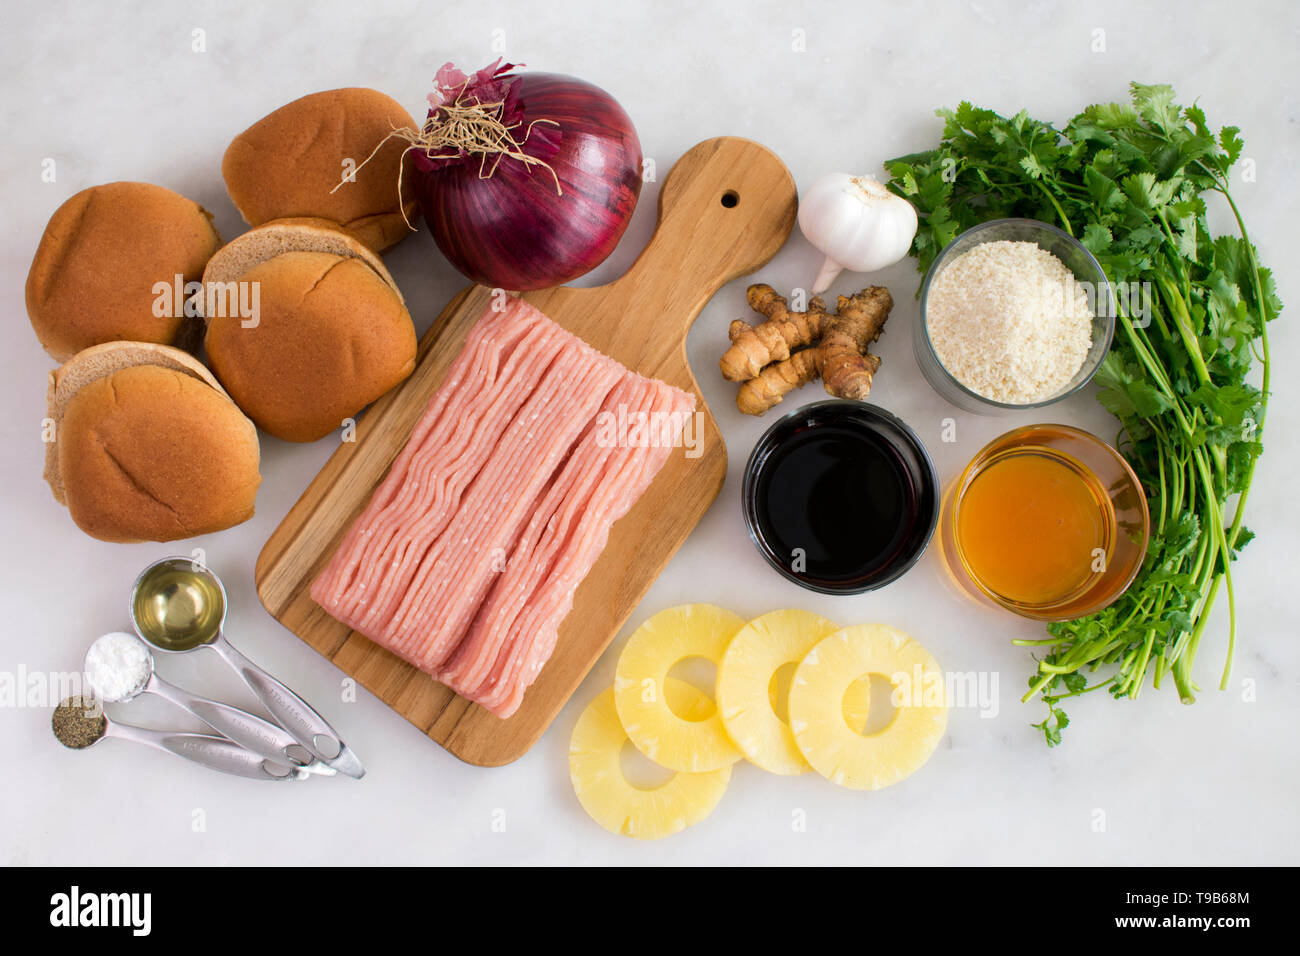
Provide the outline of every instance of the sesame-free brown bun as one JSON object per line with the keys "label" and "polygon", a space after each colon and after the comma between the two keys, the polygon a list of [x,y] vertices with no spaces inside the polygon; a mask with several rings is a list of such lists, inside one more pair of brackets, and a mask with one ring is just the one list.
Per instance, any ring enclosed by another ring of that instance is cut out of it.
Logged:
{"label": "sesame-free brown bun", "polygon": [[184,283],[199,280],[209,257],[222,244],[207,210],[193,201],[160,186],[134,182],[117,182],[88,188],[72,196],[54,212],[38,245],[26,283],[26,306],[34,330],[43,347],[58,361],[65,361],[86,347],[118,340],[187,345],[202,326],[183,315],[183,300],[169,309],[159,307],[155,284],[163,281],[173,288],[177,274]]}
{"label": "sesame-free brown bun", "polygon": [[375,251],[385,251],[406,236],[418,216],[418,207],[406,187],[400,204],[398,190],[399,169],[406,142],[394,136],[349,181],[336,190],[345,173],[345,160],[358,168],[385,138],[397,127],[419,128],[408,112],[392,98],[373,89],[345,88],[310,94],[281,107],[234,138],[223,157],[222,171],[231,200],[250,226],[289,217],[313,217],[331,220]]}
{"label": "sesame-free brown bun", "polygon": [[414,368],[417,342],[411,318],[395,289],[362,258],[321,251],[295,249],[260,261],[238,277],[239,282],[257,284],[260,311],[254,324],[235,316],[210,316],[205,342],[209,363],[222,385],[240,407],[259,427],[276,437],[295,442],[314,441],[339,428],[369,404],[410,375]]}
{"label": "sesame-free brown bun", "polygon": [[352,257],[362,260],[378,274],[404,304],[404,299],[395,281],[379,256],[367,246],[332,222],[317,218],[302,217],[273,220],[249,230],[225,245],[210,258],[203,275],[203,284],[237,282],[244,274],[256,266],[286,252],[297,251],[327,252],[340,257]]}
{"label": "sesame-free brown bun", "polygon": [[112,542],[169,541],[222,530],[251,518],[260,481],[257,431],[200,363],[180,350],[148,343],[117,342],[86,349],[51,374],[47,397],[54,441],[47,446],[46,478],[56,499],[67,506],[75,523],[90,536]]}

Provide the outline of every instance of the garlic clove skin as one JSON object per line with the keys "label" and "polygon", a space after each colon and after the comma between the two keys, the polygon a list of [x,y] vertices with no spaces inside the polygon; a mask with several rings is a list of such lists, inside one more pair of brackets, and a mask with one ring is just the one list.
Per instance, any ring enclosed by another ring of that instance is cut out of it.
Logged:
{"label": "garlic clove skin", "polygon": [[917,229],[917,214],[910,203],[890,192],[875,177],[833,173],[819,179],[805,193],[798,212],[798,224],[807,240],[827,257],[812,290],[813,294],[824,292],[842,269],[858,272],[872,272],[897,262],[907,254]]}

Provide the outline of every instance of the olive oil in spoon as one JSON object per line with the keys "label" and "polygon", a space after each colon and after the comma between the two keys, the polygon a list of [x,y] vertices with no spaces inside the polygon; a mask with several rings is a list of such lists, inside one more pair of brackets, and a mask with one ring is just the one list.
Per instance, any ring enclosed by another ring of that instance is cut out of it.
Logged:
{"label": "olive oil in spoon", "polygon": [[140,574],[133,591],[130,608],[136,631],[148,644],[167,652],[187,652],[207,645],[217,652],[252,690],[296,743],[282,755],[290,764],[305,765],[317,761],[338,772],[359,779],[365,772],[361,762],[324,718],[292,690],[245,657],[223,635],[227,604],[225,589],[217,575],[197,561],[184,557],[171,557],[153,563]]}

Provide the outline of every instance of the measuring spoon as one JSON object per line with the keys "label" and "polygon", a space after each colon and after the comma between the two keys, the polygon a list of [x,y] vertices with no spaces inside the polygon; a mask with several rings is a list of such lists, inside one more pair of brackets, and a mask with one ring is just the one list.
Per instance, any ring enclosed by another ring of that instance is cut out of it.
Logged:
{"label": "measuring spoon", "polygon": [[165,681],[156,674],[152,655],[145,644],[136,636],[121,631],[99,638],[125,637],[138,644],[147,659],[147,676],[133,688],[123,693],[116,693],[95,685],[90,657],[94,647],[87,653],[86,671],[92,688],[101,699],[112,702],[127,702],[143,694],[154,694],[189,712],[240,746],[272,762],[308,772],[332,775],[337,771],[318,761],[309,761],[289,751],[296,745],[294,739],[281,728],[241,709],[191,693]]}
{"label": "measuring spoon", "polygon": [[145,567],[134,584],[130,609],[136,632],[151,646],[169,653],[184,653],[204,646],[212,648],[230,665],[298,745],[275,759],[297,756],[297,763],[305,762],[299,748],[316,760],[345,775],[359,779],[366,773],[360,761],[326,720],[291,689],[246,658],[223,635],[228,600],[220,577],[204,566],[188,557],[169,557]]}
{"label": "measuring spoon", "polygon": [[275,782],[301,780],[309,776],[304,770],[296,769],[269,760],[244,748],[222,736],[196,733],[161,731],[115,722],[103,712],[104,726],[100,736],[86,746],[92,746],[109,736],[131,741],[171,753],[220,772],[248,778]]}

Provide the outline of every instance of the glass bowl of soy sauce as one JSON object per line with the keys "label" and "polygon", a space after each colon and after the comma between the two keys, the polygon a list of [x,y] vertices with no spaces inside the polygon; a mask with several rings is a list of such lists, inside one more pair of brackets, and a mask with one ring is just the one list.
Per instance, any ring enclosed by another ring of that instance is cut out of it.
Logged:
{"label": "glass bowl of soy sauce", "polygon": [[938,478],[925,445],[908,425],[884,409],[860,401],[830,400],[805,405],[776,421],[756,443],[745,470],[742,493],[744,513],[750,537],[764,558],[783,576],[807,589],[827,594],[853,594],[877,589],[899,578],[918,561],[934,532],[939,512]]}

